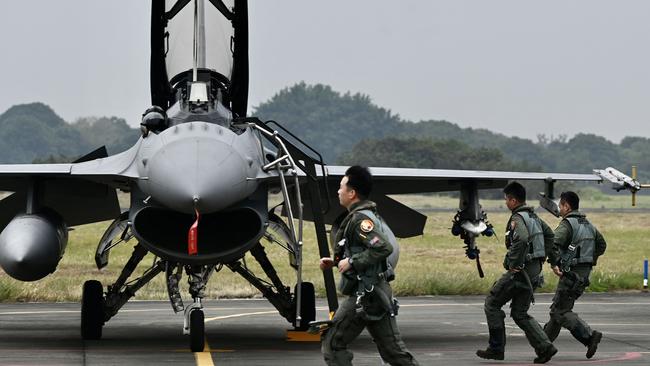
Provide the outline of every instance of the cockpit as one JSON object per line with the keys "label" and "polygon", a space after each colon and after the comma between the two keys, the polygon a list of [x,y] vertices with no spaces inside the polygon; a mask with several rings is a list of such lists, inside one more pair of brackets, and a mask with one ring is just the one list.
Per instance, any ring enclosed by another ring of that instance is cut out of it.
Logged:
{"label": "cockpit", "polygon": [[[234,117],[244,117],[246,113],[248,88],[247,11],[246,0],[166,0],[152,2],[151,67],[151,85],[152,105],[160,109],[166,121],[161,124],[158,117],[154,118],[155,124],[150,126],[153,132],[178,124],[198,120],[228,126]],[[150,119],[143,115],[143,124]]]}

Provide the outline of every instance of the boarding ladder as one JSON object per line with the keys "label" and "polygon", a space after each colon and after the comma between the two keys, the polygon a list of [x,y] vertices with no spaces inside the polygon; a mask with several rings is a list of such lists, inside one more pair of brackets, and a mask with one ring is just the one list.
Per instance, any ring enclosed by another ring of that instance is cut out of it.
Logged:
{"label": "boarding ladder", "polygon": [[[320,257],[329,257],[330,253],[327,238],[324,216],[330,208],[328,196],[329,192],[327,178],[327,171],[321,155],[315,150],[288,130],[275,121],[264,122],[256,117],[239,119],[234,122],[239,125],[244,124],[257,131],[273,145],[277,148],[276,158],[261,168],[266,172],[276,171],[280,180],[282,194],[284,201],[284,213],[286,214],[297,265],[296,308],[296,325],[301,327],[301,306],[303,226],[303,201],[300,186],[299,168],[305,175],[306,191],[308,198],[311,202],[312,215],[316,233]],[[333,273],[331,269],[323,272],[327,298],[330,312],[337,311],[338,303]],[[287,178],[293,180],[293,192],[291,192],[287,183]],[[325,201],[326,207],[323,207],[322,194],[325,194]],[[319,167],[321,176],[318,178],[317,167]],[[294,223],[294,219],[298,220],[297,228]],[[312,153],[307,153],[305,149]],[[293,141],[289,140],[288,135]]]}

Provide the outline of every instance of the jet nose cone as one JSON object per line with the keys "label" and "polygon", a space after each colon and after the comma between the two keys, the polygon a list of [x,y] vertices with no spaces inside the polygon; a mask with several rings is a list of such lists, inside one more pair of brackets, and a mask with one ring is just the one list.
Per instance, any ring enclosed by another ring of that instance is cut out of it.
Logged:
{"label": "jet nose cone", "polygon": [[193,137],[171,142],[161,147],[159,151],[150,159],[148,166],[148,192],[158,202],[174,210],[186,213],[194,213],[195,208],[204,213],[217,211],[233,204],[243,199],[250,194],[247,182],[247,164],[240,154],[224,141],[207,137]]}

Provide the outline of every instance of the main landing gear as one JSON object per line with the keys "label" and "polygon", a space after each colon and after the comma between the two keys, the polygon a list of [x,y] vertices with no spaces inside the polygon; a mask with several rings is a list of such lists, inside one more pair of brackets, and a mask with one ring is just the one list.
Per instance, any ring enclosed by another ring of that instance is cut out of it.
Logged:
{"label": "main landing gear", "polygon": [[103,291],[101,283],[95,280],[85,281],[83,286],[81,316],[81,331],[82,339],[87,340],[97,340],[101,338],[102,334],[102,329],[105,322],[103,309],[104,305]]}

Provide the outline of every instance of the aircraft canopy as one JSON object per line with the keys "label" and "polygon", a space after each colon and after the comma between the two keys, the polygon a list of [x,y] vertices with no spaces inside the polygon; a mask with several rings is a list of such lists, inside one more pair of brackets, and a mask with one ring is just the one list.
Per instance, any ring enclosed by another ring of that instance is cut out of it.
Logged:
{"label": "aircraft canopy", "polygon": [[[165,11],[169,16],[165,30],[165,63],[170,81],[179,74],[194,68],[194,58],[196,52],[198,69],[214,70],[232,81],[233,63],[233,54],[231,44],[234,34],[234,29],[231,21],[227,18],[234,6],[234,0],[211,1],[205,0],[193,0],[189,1],[177,0],[165,0]],[[219,8],[213,4],[218,4]]]}

